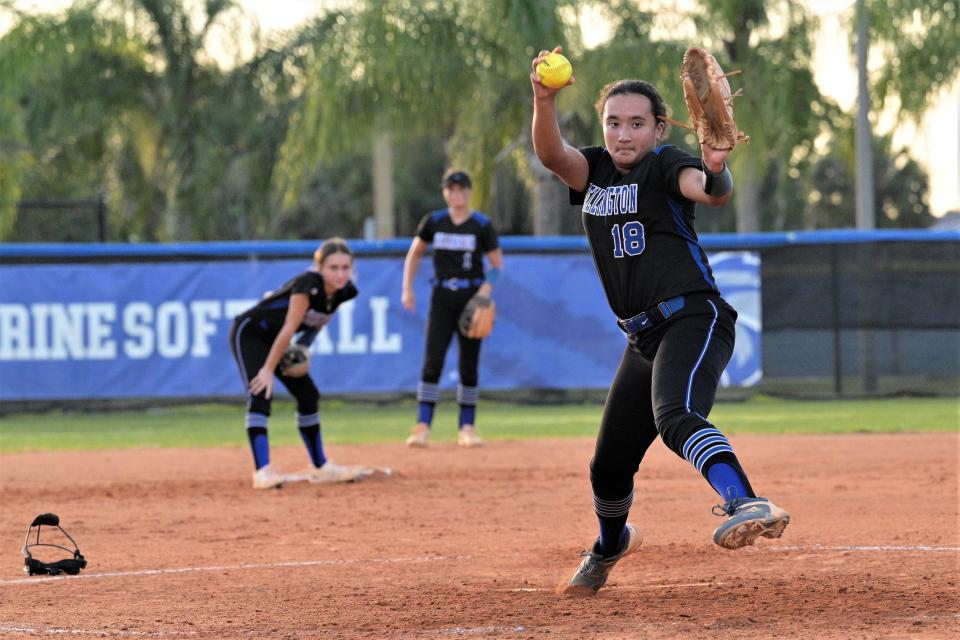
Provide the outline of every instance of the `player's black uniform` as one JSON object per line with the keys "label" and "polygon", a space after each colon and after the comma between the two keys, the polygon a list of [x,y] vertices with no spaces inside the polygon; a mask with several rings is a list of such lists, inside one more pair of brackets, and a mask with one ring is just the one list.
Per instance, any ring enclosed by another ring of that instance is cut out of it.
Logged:
{"label": "player's black uniform", "polygon": [[610,388],[591,466],[591,478],[597,515],[625,518],[632,502],[633,478],[646,451],[658,433],[669,448],[692,463],[705,477],[710,466],[721,461],[741,469],[726,438],[707,420],[723,370],[733,353],[736,313],[720,296],[709,263],[694,230],[695,203],[681,194],[678,177],[682,167],[701,167],[701,160],[671,145],[657,147],[625,175],[617,171],[607,150],[601,146],[580,148],[589,165],[587,188],[581,192],[570,190],[571,204],[582,204],[582,221],[606,297],[629,341]]}
{"label": "player's black uniform", "polygon": [[[241,314],[235,319],[230,332],[230,345],[246,387],[264,364],[274,341],[284,324],[292,293],[308,295],[309,306],[299,330],[314,335],[328,323],[332,315],[341,304],[357,296],[358,292],[352,281],[329,297],[325,293],[323,277],[316,271],[307,271],[288,281],[251,308]],[[320,394],[309,374],[301,377],[286,377],[278,370],[276,374],[278,378],[296,399],[298,415],[316,415]],[[248,397],[248,427],[251,414],[268,417],[270,413],[270,401],[262,393]]]}
{"label": "player's black uniform", "polygon": [[462,223],[455,225],[447,208],[427,214],[419,223],[416,234],[422,241],[432,244],[435,275],[431,282],[433,287],[428,315],[424,361],[416,398],[422,403],[435,403],[439,396],[439,381],[448,347],[453,336],[457,335],[459,351],[458,361],[460,381],[457,392],[457,401],[463,406],[476,406],[478,394],[478,364],[481,340],[468,338],[457,332],[457,321],[465,305],[484,281],[483,256],[499,247],[498,235],[488,217],[476,210]]}

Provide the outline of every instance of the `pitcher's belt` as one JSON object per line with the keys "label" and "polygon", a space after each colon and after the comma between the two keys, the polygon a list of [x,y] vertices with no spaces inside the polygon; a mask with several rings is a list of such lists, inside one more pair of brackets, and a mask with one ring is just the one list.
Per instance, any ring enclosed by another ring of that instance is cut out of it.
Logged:
{"label": "pitcher's belt", "polygon": [[685,304],[684,296],[678,296],[662,302],[649,309],[628,319],[618,319],[617,323],[621,330],[630,335],[635,334],[648,329],[662,322],[684,308]]}

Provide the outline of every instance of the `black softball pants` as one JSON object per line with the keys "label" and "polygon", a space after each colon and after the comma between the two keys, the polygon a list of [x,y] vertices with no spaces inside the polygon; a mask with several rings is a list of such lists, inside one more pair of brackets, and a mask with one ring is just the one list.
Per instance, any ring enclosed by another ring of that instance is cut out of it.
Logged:
{"label": "black softball pants", "polygon": [[[661,324],[631,337],[609,390],[591,465],[591,481],[594,495],[603,500],[621,500],[633,492],[633,479],[648,448],[658,435],[672,451],[685,458],[683,448],[690,436],[705,428],[714,428],[707,419],[712,408],[721,375],[732,354],[735,340],[736,311],[718,296],[693,300],[680,314]],[[731,453],[717,458],[739,465]]]}
{"label": "black softball pants", "polygon": [[436,286],[432,293],[426,331],[424,364],[421,373],[421,381],[434,384],[439,382],[448,348],[453,336],[457,335],[458,345],[458,361],[460,384],[466,387],[476,387],[478,383],[478,370],[479,356],[482,340],[468,338],[460,334],[457,327],[459,316],[469,300],[477,291],[476,287],[453,291]]}
{"label": "black softball pants", "polygon": [[[264,392],[254,395],[249,392],[249,383],[256,375],[265,362],[276,336],[261,329],[253,319],[240,316],[233,322],[229,337],[231,350],[237,363],[248,394],[247,409],[249,413],[256,413],[269,416],[271,409],[271,400],[266,398]],[[309,374],[301,377],[288,377],[277,371],[275,375],[296,400],[297,412],[301,415],[310,415],[318,412],[320,393]]]}

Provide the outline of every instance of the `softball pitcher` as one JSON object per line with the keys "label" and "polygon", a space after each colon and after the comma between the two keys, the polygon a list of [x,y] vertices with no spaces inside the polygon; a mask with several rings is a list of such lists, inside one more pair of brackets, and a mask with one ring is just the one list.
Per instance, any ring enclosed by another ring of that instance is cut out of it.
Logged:
{"label": "softball pitcher", "polygon": [[[757,537],[779,538],[790,519],[788,513],[755,493],[727,438],[708,419],[722,372],[734,351],[736,311],[721,298],[705,253],[694,230],[695,205],[722,206],[731,199],[733,182],[725,161],[730,151],[701,145],[702,159],[664,143],[666,106],[659,92],[647,82],[626,79],[603,87],[596,103],[606,145],[575,149],[563,143],[558,124],[555,97],[559,90],[544,86],[531,71],[534,105],[532,138],[539,160],[569,186],[571,203],[582,205],[582,221],[605,294],[628,343],[609,391],[589,472],[600,535],[566,586],[566,592],[593,594],[602,587],[616,562],[639,547],[642,537],[635,526],[626,522],[633,499],[633,480],[647,449],[658,435],[671,450],[692,464],[724,501],[714,511],[728,518],[713,534],[714,543],[733,550],[753,543]],[[549,52],[543,51],[533,61],[532,68]]]}
{"label": "softball pitcher", "polygon": [[235,319],[230,334],[230,345],[245,385],[248,389],[246,428],[255,466],[253,477],[253,489],[268,489],[282,486],[286,478],[271,466],[267,432],[275,374],[295,398],[297,425],[312,464],[304,474],[311,483],[350,482],[372,473],[370,468],[338,465],[327,459],[324,453],[318,408],[320,394],[310,375],[292,376],[277,368],[295,333],[302,332],[298,342],[307,346],[328,321],[339,306],[359,294],[351,279],[353,271],[353,253],[341,238],[333,238],[324,242],[315,252],[313,268],[293,278]]}
{"label": "softball pitcher", "polygon": [[[458,169],[445,172],[441,183],[443,196],[448,208],[427,214],[421,221],[405,259],[402,288],[402,305],[412,313],[416,305],[413,285],[421,260],[429,245],[433,245],[434,278],[426,331],[426,343],[424,361],[417,390],[418,416],[417,422],[406,442],[407,446],[423,447],[428,445],[435,405],[439,397],[439,382],[447,350],[455,332],[458,340],[459,383],[457,390],[457,400],[460,406],[458,444],[467,447],[478,446],[482,443],[476,432],[476,407],[478,396],[478,363],[482,340],[467,337],[457,331],[457,322],[464,307],[475,293],[489,298],[504,265],[497,234],[490,220],[484,214],[472,210],[470,204],[472,183],[468,174]],[[483,260],[486,255],[491,267],[485,275]]]}

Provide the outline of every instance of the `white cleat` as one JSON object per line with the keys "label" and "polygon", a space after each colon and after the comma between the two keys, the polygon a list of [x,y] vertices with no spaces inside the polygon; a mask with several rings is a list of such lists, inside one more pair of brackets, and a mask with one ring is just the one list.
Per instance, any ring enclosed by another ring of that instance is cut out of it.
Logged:
{"label": "white cleat", "polygon": [[278,489],[282,487],[285,481],[285,477],[276,471],[269,464],[253,472],[253,488],[259,490],[276,488]]}
{"label": "white cleat", "polygon": [[340,465],[328,460],[323,466],[311,468],[303,474],[310,483],[315,484],[338,483],[354,482],[373,474],[374,470],[368,467],[345,465]]}
{"label": "white cleat", "polygon": [[476,432],[476,428],[472,426],[465,426],[459,430],[457,445],[464,447],[475,447],[482,446],[483,442]]}
{"label": "white cleat", "polygon": [[405,444],[410,447],[425,447],[429,446],[430,433],[430,429],[418,423],[413,429],[410,436],[406,439]]}

